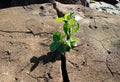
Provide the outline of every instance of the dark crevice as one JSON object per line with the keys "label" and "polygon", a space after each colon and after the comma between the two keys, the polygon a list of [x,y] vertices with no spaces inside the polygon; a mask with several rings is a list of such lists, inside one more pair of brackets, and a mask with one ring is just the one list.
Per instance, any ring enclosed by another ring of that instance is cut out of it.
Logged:
{"label": "dark crevice", "polygon": [[28,73],[26,74],[32,78],[37,80],[38,78]]}
{"label": "dark crevice", "polygon": [[22,33],[33,34],[32,31],[25,32],[23,31],[8,31],[0,30],[0,32],[12,33]]}
{"label": "dark crevice", "polygon": [[29,29],[29,31],[10,31],[0,30],[0,32],[11,33],[20,33],[31,34],[35,36],[39,36],[38,35],[42,36],[43,34],[52,35],[54,33],[43,32],[37,33],[33,33],[33,31]]}
{"label": "dark crevice", "polygon": [[95,25],[94,26],[90,25],[89,26],[90,29],[95,30],[98,28],[94,19],[94,23]]}
{"label": "dark crevice", "polygon": [[112,71],[108,65],[107,66],[107,67],[113,77],[114,77],[114,75]]}
{"label": "dark crevice", "polygon": [[57,8],[57,6],[55,2],[52,2],[54,10],[55,9],[57,13],[58,18],[59,17],[63,17],[64,15],[64,13]]}
{"label": "dark crevice", "polygon": [[54,79],[53,78],[50,73],[47,73],[47,74],[50,79]]}
{"label": "dark crevice", "polygon": [[45,46],[49,47],[50,46],[45,43],[41,43],[39,44]]}
{"label": "dark crevice", "polygon": [[113,53],[111,51],[107,50],[107,53],[109,54]]}
{"label": "dark crevice", "polygon": [[18,81],[18,79],[19,78],[15,77],[15,81]]}
{"label": "dark crevice", "polygon": [[45,9],[44,6],[40,6],[40,9],[43,10]]}
{"label": "dark crevice", "polygon": [[120,75],[120,73],[114,72],[113,73],[113,74]]}
{"label": "dark crevice", "polygon": [[74,67],[80,71],[81,70],[78,64],[75,63],[69,60],[67,61],[74,66]]}
{"label": "dark crevice", "polygon": [[38,82],[40,82],[39,79],[39,78],[43,78],[44,80],[44,82],[49,82],[50,81],[49,77],[46,77],[45,75],[37,77],[34,76],[28,73],[27,74],[27,75],[34,79],[38,80]]}
{"label": "dark crevice", "polygon": [[106,66],[113,77],[114,77],[114,74],[109,66],[107,58],[109,57],[107,55],[106,62]]}
{"label": "dark crevice", "polygon": [[[30,68],[30,72],[34,71],[39,64],[39,63],[43,63],[43,65],[50,63],[53,63],[57,61],[57,60],[61,60],[61,68],[62,74],[63,82],[70,82],[67,71],[66,66],[66,58],[65,54],[60,54],[56,52],[49,52],[47,55],[43,55],[39,57],[35,57],[35,56],[30,59],[30,62],[33,63],[34,63],[32,67]],[[51,69],[44,69],[48,71],[45,71],[43,76],[45,77],[37,77],[40,78],[44,78],[44,82],[49,82],[51,78],[52,80],[53,78],[50,73],[51,71]],[[51,68],[49,67],[48,67],[46,68]]]}
{"label": "dark crevice", "polygon": [[61,68],[62,74],[63,82],[70,82],[67,71],[66,66],[66,58],[65,54],[61,54]]}
{"label": "dark crevice", "polygon": [[[19,73],[23,72],[30,64],[29,62],[28,64],[22,67],[18,72]],[[17,62],[17,64],[18,64],[18,63]]]}

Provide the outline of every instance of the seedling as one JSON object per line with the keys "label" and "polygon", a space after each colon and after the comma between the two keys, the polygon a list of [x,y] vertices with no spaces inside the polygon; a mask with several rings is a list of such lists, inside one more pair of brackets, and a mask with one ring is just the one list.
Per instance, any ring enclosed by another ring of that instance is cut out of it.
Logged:
{"label": "seedling", "polygon": [[64,22],[63,26],[62,30],[63,28],[63,33],[59,32],[55,32],[53,35],[53,41],[50,46],[51,53],[52,52],[58,52],[56,53],[60,54],[61,60],[61,67],[63,79],[63,82],[69,82],[69,79],[66,68],[66,58],[65,54],[66,52],[71,50],[72,49],[76,46],[77,46],[78,37],[77,39],[77,37],[73,37],[74,34],[76,34],[80,27],[79,22],[78,24],[78,20],[81,20],[82,18],[78,16],[74,16],[74,13],[68,13],[70,14],[65,14],[64,17],[57,18],[56,21],[58,22],[62,22],[62,21]]}
{"label": "seedling", "polygon": [[58,18],[56,20],[57,22],[61,22],[64,21],[63,28],[64,33],[63,34],[60,32],[55,32],[53,35],[53,41],[50,46],[50,50],[53,52],[57,52],[61,54],[65,54],[65,52],[69,51],[75,47],[76,45],[77,47],[77,42],[78,38],[71,36],[73,35],[78,31],[80,27],[78,21],[80,18],[79,16],[75,16],[74,18],[74,13],[69,13],[71,14],[65,14],[64,17]]}

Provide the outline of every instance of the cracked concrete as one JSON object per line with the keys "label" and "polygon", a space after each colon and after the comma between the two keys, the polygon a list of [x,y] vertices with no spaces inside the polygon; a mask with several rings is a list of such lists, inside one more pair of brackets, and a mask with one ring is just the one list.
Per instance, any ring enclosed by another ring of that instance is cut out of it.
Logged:
{"label": "cracked concrete", "polygon": [[[26,6],[25,8],[21,7],[18,7],[3,9],[0,10],[0,66],[0,82],[62,82],[62,78],[61,73],[60,64],[59,58],[54,58],[55,54],[51,54],[49,53],[50,51],[49,46],[51,42],[53,32],[57,31],[61,31],[62,23],[57,23],[56,24],[55,19],[58,15],[52,4],[48,3],[43,3],[45,4],[37,4]],[[78,46],[74,49],[71,51],[66,53],[67,59],[67,69],[70,80],[70,82],[119,82],[120,80],[120,24],[120,16],[110,15],[103,13],[87,8],[84,7],[80,5],[67,5],[56,2],[56,6],[63,14],[69,12],[75,11],[75,14],[77,14],[83,17],[84,17],[84,19],[80,21],[81,27],[79,31],[75,36],[79,37]],[[45,9],[43,13],[41,9]]]}

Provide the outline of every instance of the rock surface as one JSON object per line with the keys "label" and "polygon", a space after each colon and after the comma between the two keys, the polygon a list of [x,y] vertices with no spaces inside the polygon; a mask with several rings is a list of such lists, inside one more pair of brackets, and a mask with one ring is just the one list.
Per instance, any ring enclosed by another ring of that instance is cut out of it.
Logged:
{"label": "rock surface", "polygon": [[54,9],[53,5],[49,3],[41,4],[36,4],[23,7],[15,7],[11,8],[3,9],[0,10],[0,66],[0,82],[62,82],[61,70],[60,65],[61,63],[59,59],[55,57],[56,55],[52,53],[50,53],[49,46],[51,42],[53,32],[57,31],[61,31],[62,23],[57,23],[56,24],[55,19],[58,15],[58,13],[68,13],[73,11],[77,14],[84,17],[84,19],[80,21],[81,27],[79,31],[75,36],[79,37],[80,38],[78,44],[78,46],[73,50],[68,53],[66,53],[67,59],[67,67],[68,73],[70,80],[70,82],[119,82],[120,80],[120,24],[120,16],[112,15],[107,14],[78,5],[69,5],[61,4],[57,2],[57,6],[56,6],[59,11],[59,12],[55,9]]}
{"label": "rock surface", "polygon": [[[120,15],[120,1],[117,2],[119,3],[114,4],[113,5],[111,1],[111,3],[111,4],[101,1],[98,2],[98,1],[95,2],[90,4],[90,8],[95,9],[99,11],[100,11],[111,14]],[[117,0],[112,0],[112,1],[116,1]],[[109,1],[111,0],[107,0]]]}

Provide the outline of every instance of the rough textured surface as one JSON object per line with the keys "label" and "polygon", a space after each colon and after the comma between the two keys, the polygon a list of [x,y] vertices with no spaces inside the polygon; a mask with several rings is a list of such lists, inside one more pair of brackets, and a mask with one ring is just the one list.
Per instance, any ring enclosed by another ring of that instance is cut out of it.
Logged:
{"label": "rough textured surface", "polygon": [[59,58],[54,57],[57,55],[50,53],[49,46],[51,42],[52,38],[51,39],[53,31],[57,31],[61,30],[62,24],[63,23],[57,23],[54,21],[58,14],[59,13],[66,13],[74,11],[78,14],[84,17],[84,19],[80,21],[81,27],[80,31],[74,36],[78,36],[80,38],[78,44],[78,46],[73,50],[68,53],[66,53],[67,59],[67,68],[70,80],[70,82],[119,82],[120,80],[120,24],[120,16],[110,15],[103,13],[87,8],[85,8],[79,5],[68,5],[57,3],[57,9],[62,12],[56,12],[56,9],[54,9],[52,4],[47,3],[45,4],[35,5],[31,5],[24,7],[26,8],[18,7],[11,8],[5,9],[1,9],[0,12],[0,68],[0,82],[62,82],[62,79],[60,65],[61,67]]}
{"label": "rough textured surface", "polygon": [[[104,2],[100,0],[99,0],[95,2],[90,4],[90,8],[95,9],[99,11],[100,11],[111,14],[120,15],[120,1],[118,0],[119,1],[115,0],[111,0],[113,1],[109,0],[106,0],[107,2]],[[108,1],[109,3],[107,3]],[[98,1],[99,1],[99,2],[98,3]],[[110,2],[111,1],[111,4]]]}

